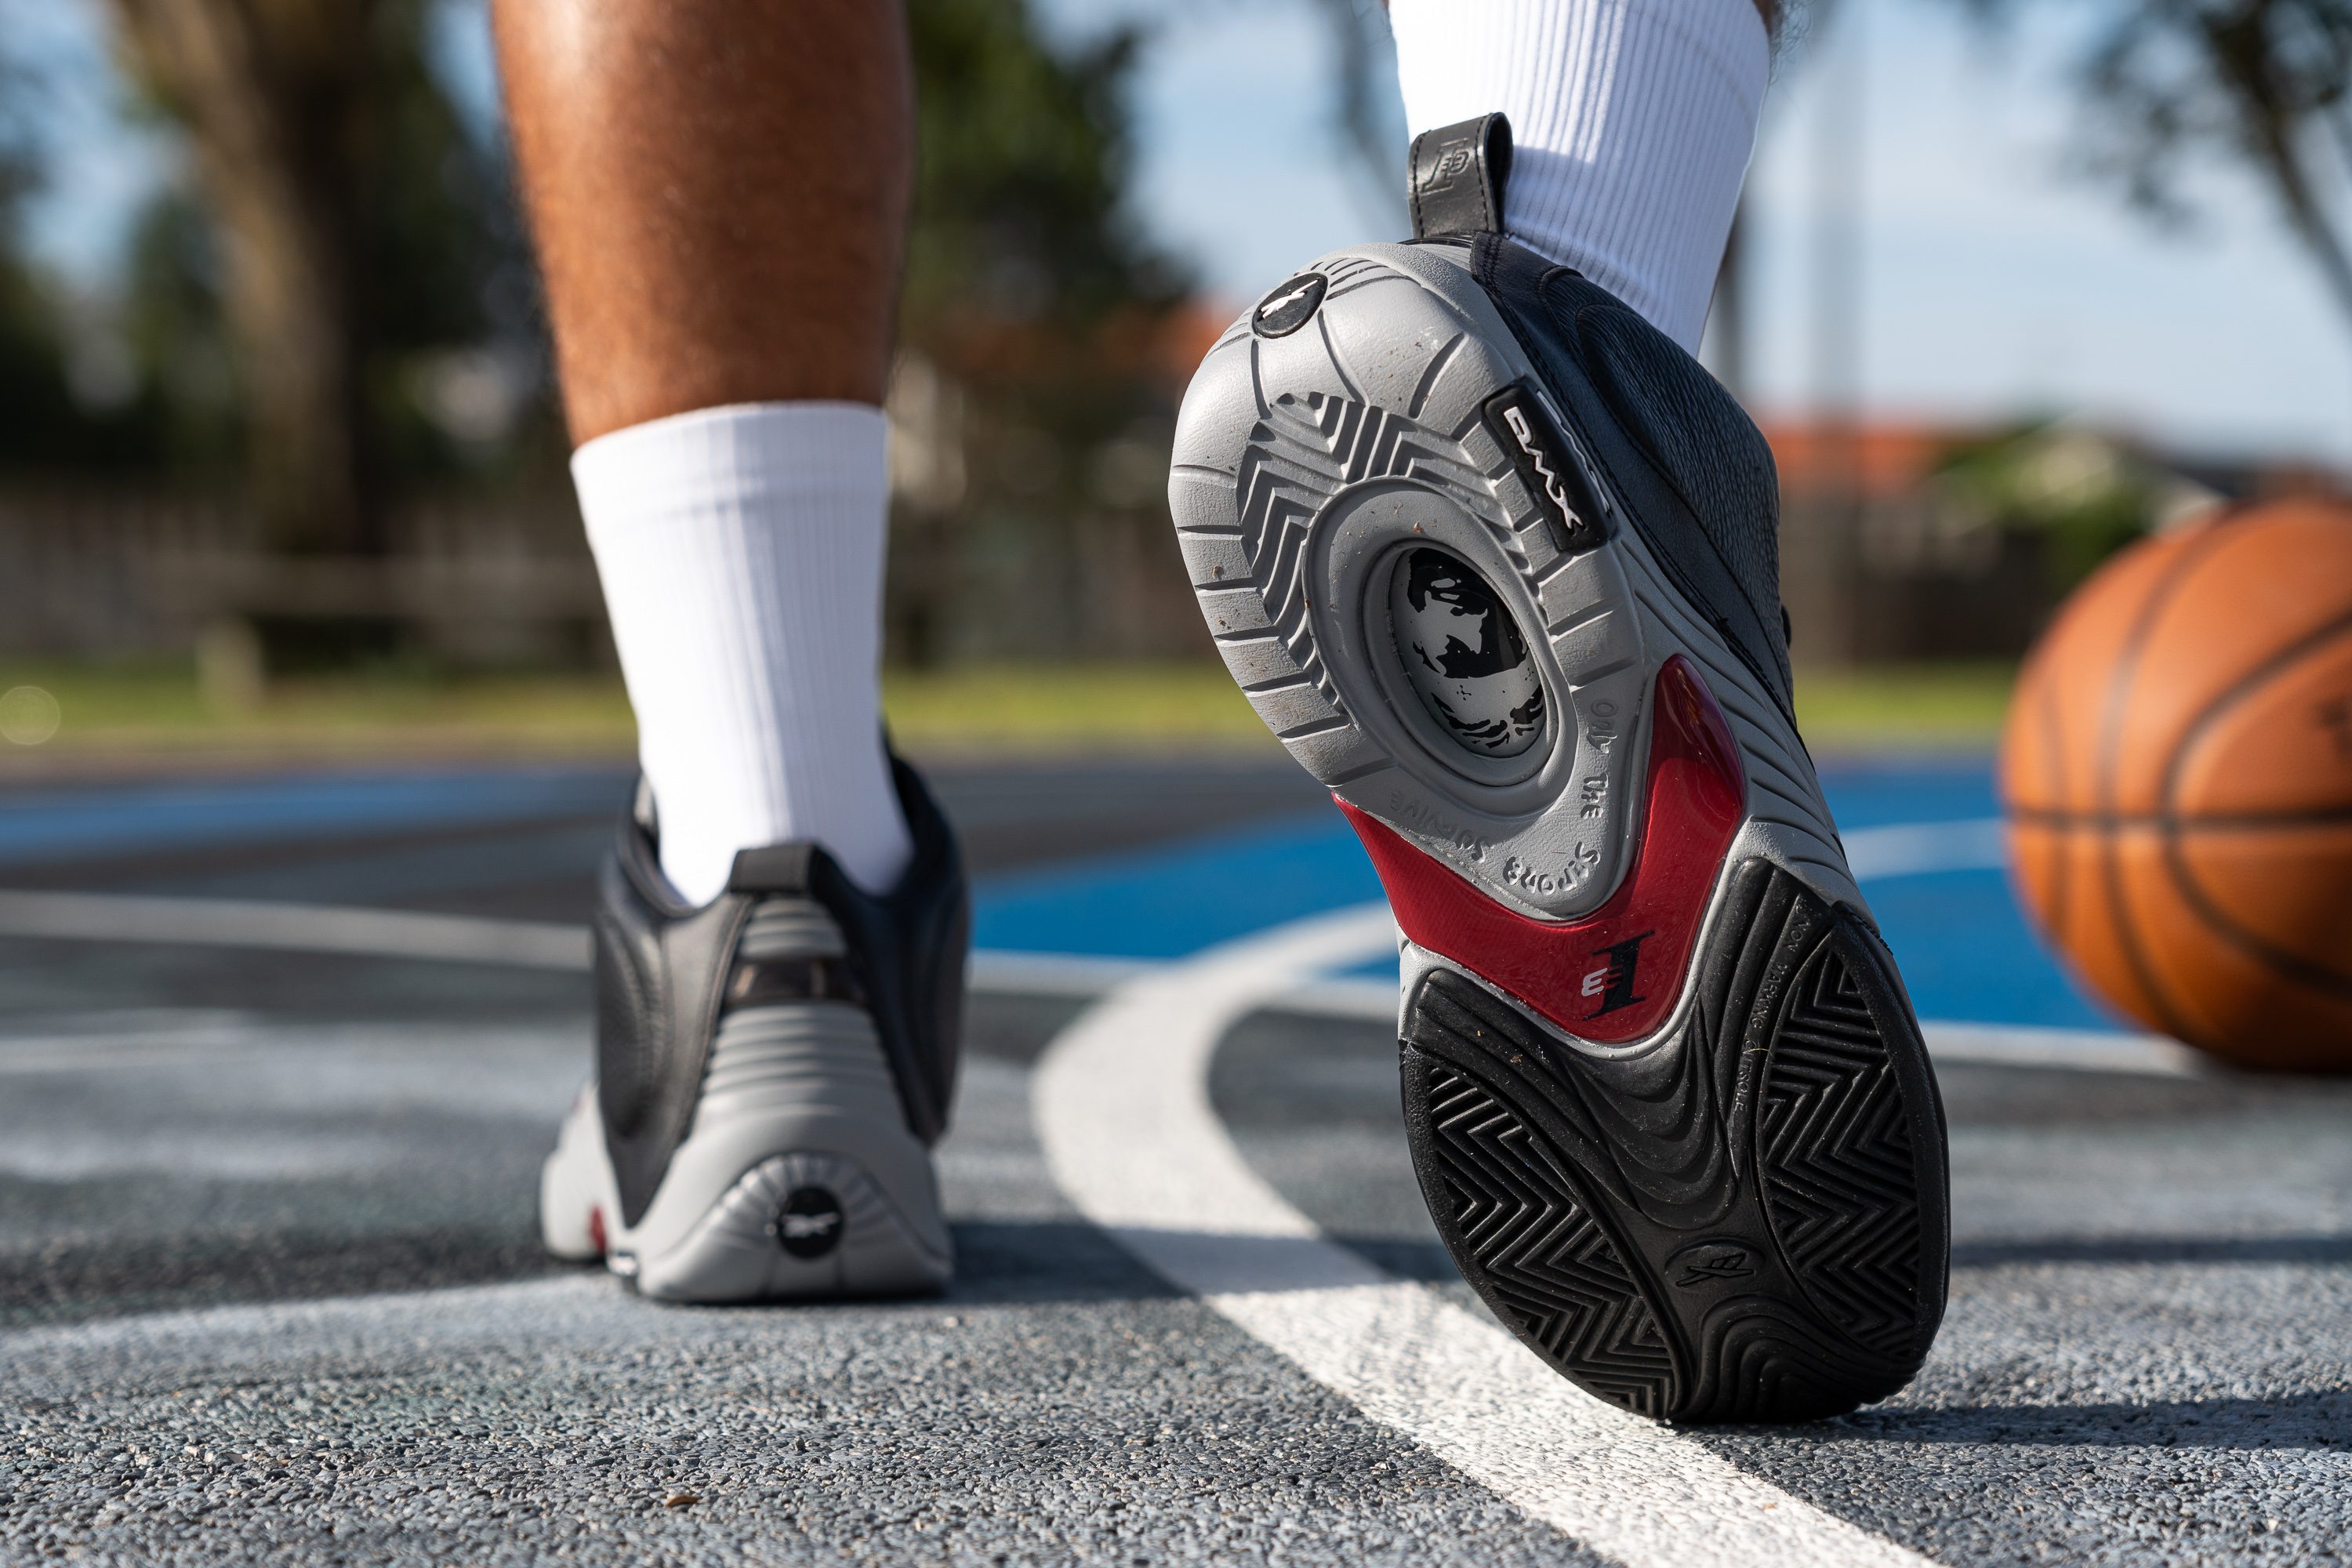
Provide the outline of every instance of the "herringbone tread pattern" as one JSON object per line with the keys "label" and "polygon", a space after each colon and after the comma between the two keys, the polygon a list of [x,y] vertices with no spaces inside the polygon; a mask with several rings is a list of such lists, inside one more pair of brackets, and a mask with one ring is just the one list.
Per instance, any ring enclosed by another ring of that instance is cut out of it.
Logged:
{"label": "herringbone tread pattern", "polygon": [[1579,1385],[1627,1408],[1674,1421],[1796,1421],[1838,1414],[1900,1389],[1922,1359],[1942,1309],[1944,1174],[1937,1091],[1890,960],[1859,917],[1830,907],[1785,871],[1759,859],[1734,874],[1693,984],[1698,994],[1675,1030],[1632,1058],[1584,1052],[1468,978],[1441,970],[1421,982],[1407,1009],[1402,1050],[1406,1122],[1422,1185],[1440,1233],[1469,1283],[1508,1328]]}
{"label": "herringbone tread pattern", "polygon": [[1382,478],[1407,479],[1449,496],[1473,516],[1488,517],[1496,535],[1517,556],[1523,552],[1507,526],[1495,526],[1488,479],[1463,449],[1460,435],[1432,430],[1403,414],[1336,395],[1260,393],[1267,412],[1252,431],[1234,485],[1243,548],[1269,622],[1292,658],[1335,713],[1348,714],[1337,683],[1324,665],[1309,620],[1307,553],[1310,522],[1330,498],[1350,485]]}
{"label": "herringbone tread pattern", "polygon": [[1790,1261],[1822,1312],[1858,1341],[1885,1354],[1899,1354],[1916,1335],[1921,1237],[1915,1151],[1900,1088],[1853,972],[1832,943],[1822,948],[1796,984],[1769,1055],[1757,1138],[1768,1214]]}
{"label": "herringbone tread pattern", "polygon": [[1495,1094],[1464,1074],[1433,1064],[1428,1070],[1426,1100],[1434,1148],[1461,1244],[1486,1277],[1487,1296],[1521,1332],[1588,1389],[1632,1411],[1660,1417],[1672,1409],[1675,1371],[1659,1324],[1617,1249],[1543,1143]]}

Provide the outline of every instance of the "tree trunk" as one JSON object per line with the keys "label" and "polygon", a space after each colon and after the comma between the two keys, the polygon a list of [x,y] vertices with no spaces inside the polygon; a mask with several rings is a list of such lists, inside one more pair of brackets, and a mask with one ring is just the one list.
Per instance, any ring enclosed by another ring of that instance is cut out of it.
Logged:
{"label": "tree trunk", "polygon": [[201,181],[226,255],[226,306],[249,402],[249,476],[268,542],[278,550],[378,552],[385,544],[368,473],[355,180],[373,0],[110,0],[131,67],[188,132]]}

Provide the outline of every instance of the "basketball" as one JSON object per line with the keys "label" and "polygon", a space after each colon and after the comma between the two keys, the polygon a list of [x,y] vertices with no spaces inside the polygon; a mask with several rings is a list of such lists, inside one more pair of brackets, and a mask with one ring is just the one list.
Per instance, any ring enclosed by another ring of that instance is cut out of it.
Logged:
{"label": "basketball", "polygon": [[2352,504],[2295,499],[2254,506],[2140,542],[2118,555],[2074,595],[2028,659],[2009,711],[2000,763],[2011,868],[2025,906],[2082,978],[2129,1017],[2241,1067],[2319,1072],[2352,1072]]}

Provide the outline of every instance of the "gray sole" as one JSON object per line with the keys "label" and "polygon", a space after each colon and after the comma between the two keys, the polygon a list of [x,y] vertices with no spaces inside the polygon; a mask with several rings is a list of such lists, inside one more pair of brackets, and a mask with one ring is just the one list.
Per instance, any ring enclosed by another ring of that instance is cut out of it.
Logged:
{"label": "gray sole", "polygon": [[[690,1132],[672,1154],[659,1187],[644,1211],[624,1226],[593,1095],[575,1106],[542,1180],[542,1236],[558,1257],[593,1258],[598,1250],[588,1214],[600,1214],[608,1266],[651,1299],[707,1303],[929,1293],[951,1274],[951,1251],[929,1152],[909,1131],[871,1020],[861,1009],[837,1002],[794,1002],[742,1008],[723,1016],[713,1043]],[[840,942],[828,920],[821,931],[793,927],[790,910],[764,913],[744,942],[746,952],[804,952]],[[818,1201],[835,1220],[829,1235],[785,1237],[783,1226],[814,1223],[811,1215],[788,1212],[796,1193]]]}
{"label": "gray sole", "polygon": [[[1700,669],[1739,742],[1750,785],[1749,821],[1735,853],[1772,858],[1832,902],[1862,907],[1802,744],[1768,694],[1671,587],[1573,437],[1569,456],[1601,502],[1607,542],[1564,550],[1548,525],[1549,513],[1484,414],[1489,398],[1513,384],[1541,384],[1458,253],[1438,247],[1367,246],[1318,261],[1331,285],[1315,317],[1286,337],[1259,338],[1244,317],[1213,347],[1187,395],[1176,437],[1170,503],[1196,597],[1229,669],[1267,726],[1316,779],[1503,901],[1542,918],[1575,917],[1598,906],[1618,884],[1639,822],[1652,679],[1667,658],[1682,653]],[[1436,543],[1479,572],[1517,622],[1545,689],[1550,728],[1537,752],[1516,769],[1471,761],[1430,742],[1396,649],[1383,583],[1400,552]]]}
{"label": "gray sole", "polygon": [[[828,1154],[781,1154],[747,1171],[685,1239],[655,1260],[636,1260],[634,1281],[639,1293],[656,1300],[707,1303],[923,1294],[942,1289],[952,1273],[950,1253],[928,1246],[873,1180],[851,1160]],[[780,1209],[793,1192],[822,1189],[839,1201],[839,1219],[824,1249],[804,1258],[787,1251],[774,1231]]]}

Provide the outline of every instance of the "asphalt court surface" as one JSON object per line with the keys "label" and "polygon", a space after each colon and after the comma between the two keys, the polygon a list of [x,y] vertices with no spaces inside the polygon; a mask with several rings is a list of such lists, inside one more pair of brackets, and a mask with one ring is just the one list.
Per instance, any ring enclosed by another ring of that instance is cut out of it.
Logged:
{"label": "asphalt court surface", "polygon": [[[1238,1299],[1178,1286],[1085,1216],[1039,1086],[1089,1014],[1068,985],[976,996],[959,1118],[941,1156],[960,1275],[944,1299],[803,1309],[662,1310],[536,1252],[536,1166],[584,1068],[590,1022],[582,978],[562,971],[179,943],[0,939],[0,1562],[1742,1562],[1748,1525],[1793,1519],[1783,1561],[2309,1563],[2352,1552],[2352,1084],[2069,1067],[2113,1028],[2037,952],[2001,884],[1985,766],[1954,762],[1839,769],[1831,793],[1921,1012],[2036,1041],[2035,1066],[1948,1060],[1956,1237],[1952,1309],[1928,1368],[1901,1397],[1832,1423],[1658,1436],[1655,1464],[1696,1481],[1584,1521],[1576,1454],[1498,1479],[1415,1425],[1411,1391],[1373,1396],[1247,1326],[1297,1280],[1244,1263]],[[625,778],[610,772],[516,770],[0,791],[0,886],[576,922]],[[1246,951],[1255,937],[1378,896],[1338,817],[1287,764],[944,767],[938,781],[978,873],[983,947],[1097,961],[1107,976]],[[1202,1104],[1269,1205],[1435,1313],[1470,1303],[1423,1213],[1403,1150],[1390,1030],[1378,1019],[1273,994],[1221,1025]],[[1480,1432],[1508,1447],[1525,1413],[1498,1405]],[[1382,961],[1359,953],[1332,973],[1376,984]]]}

